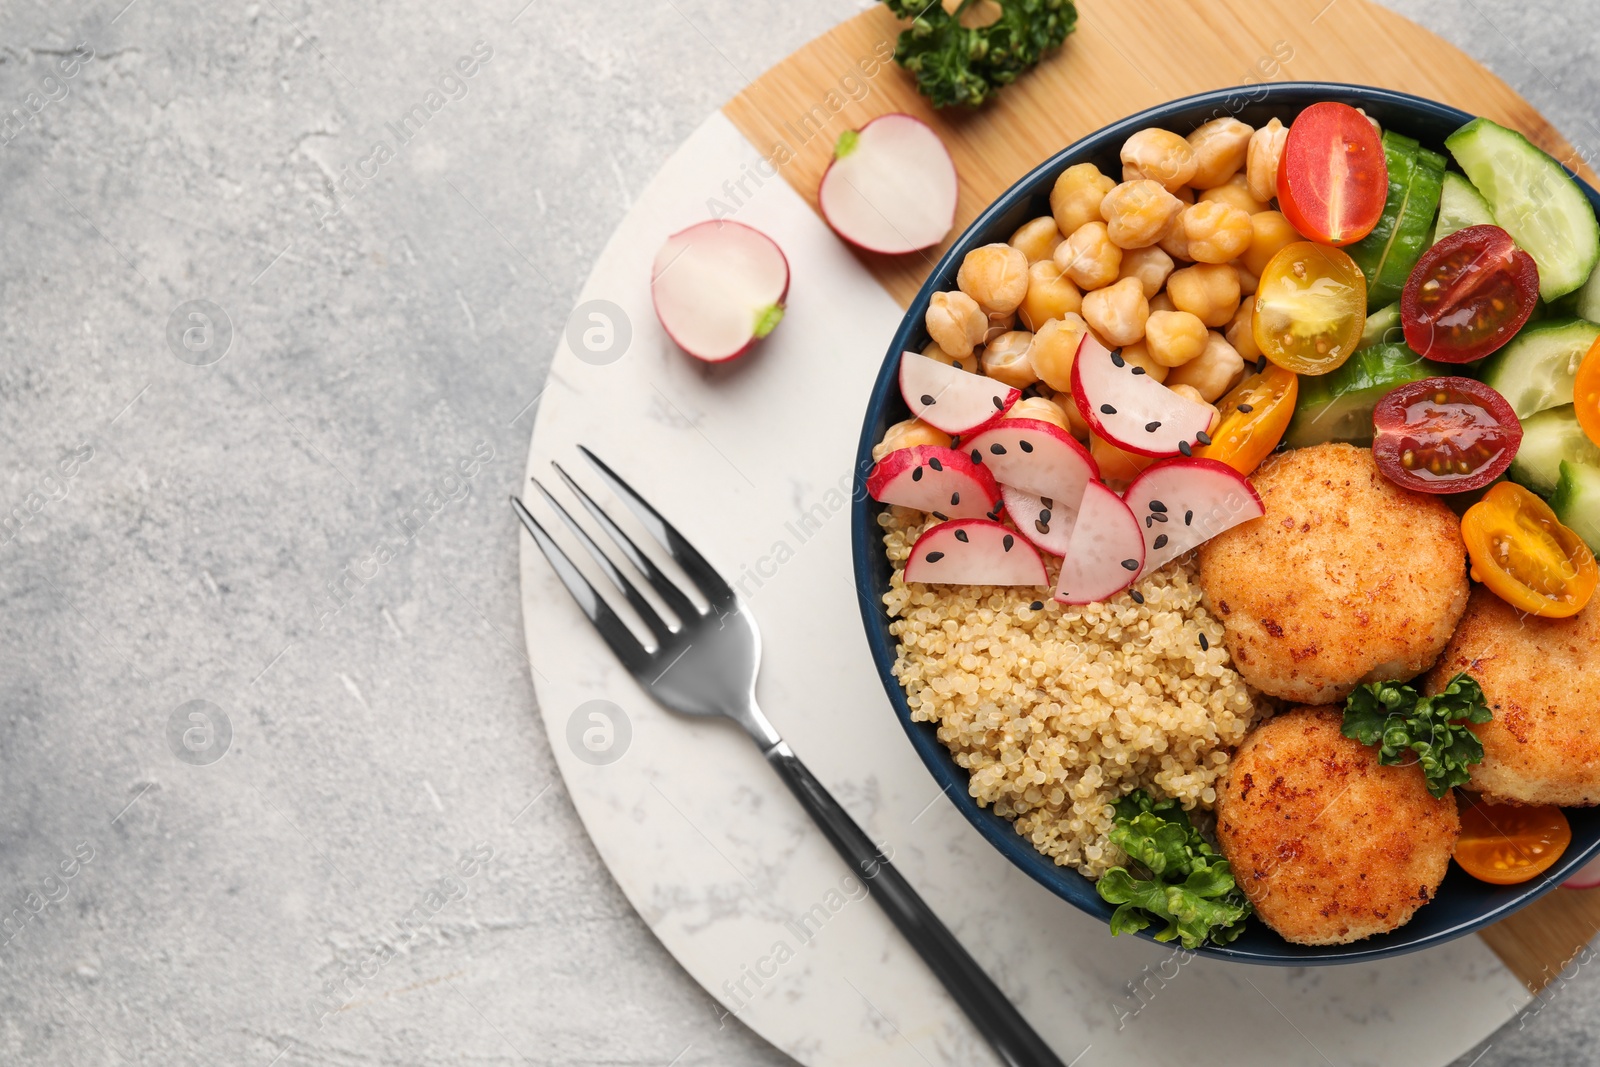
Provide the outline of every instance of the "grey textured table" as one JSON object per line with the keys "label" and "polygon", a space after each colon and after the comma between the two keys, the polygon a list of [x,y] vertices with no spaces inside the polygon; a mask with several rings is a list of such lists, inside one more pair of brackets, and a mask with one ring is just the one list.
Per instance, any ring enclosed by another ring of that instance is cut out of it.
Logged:
{"label": "grey textured table", "polygon": [[[858,8],[852,0],[783,5],[722,0],[393,2],[356,11],[298,1],[103,0],[78,6],[11,0],[0,20],[0,304],[5,351],[0,378],[0,886],[0,1062],[14,1064],[788,1063],[731,1020],[664,953],[609,879],[565,797],[537,716],[520,638],[514,527],[504,496],[515,489],[550,352],[589,265],[637,191],[687,133],[754,74]],[[1584,147],[1598,145],[1596,35],[1553,0],[1405,1],[1400,8],[1484,60]],[[1590,1063],[1600,980],[1582,969],[1462,1064]]]}

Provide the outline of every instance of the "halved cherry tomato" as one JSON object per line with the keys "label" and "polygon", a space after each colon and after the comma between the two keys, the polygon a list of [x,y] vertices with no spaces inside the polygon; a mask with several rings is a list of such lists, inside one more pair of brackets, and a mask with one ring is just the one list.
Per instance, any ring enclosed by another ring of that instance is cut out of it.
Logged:
{"label": "halved cherry tomato", "polygon": [[1488,485],[1508,468],[1522,440],[1522,428],[1508,402],[1495,389],[1474,380],[1460,377],[1434,377],[1402,385],[1378,400],[1373,413],[1374,430],[1373,455],[1383,475],[1399,486],[1415,491],[1438,494],[1466,492]]}
{"label": "halved cherry tomato", "polygon": [[1380,136],[1370,121],[1353,107],[1335,102],[1320,102],[1307,108],[1291,123],[1279,165],[1277,193],[1281,212],[1302,235],[1321,243],[1338,246],[1355,243],[1369,234],[1381,218],[1388,192],[1388,173]]}
{"label": "halved cherry tomato", "polygon": [[1537,877],[1557,862],[1571,843],[1571,828],[1563,812],[1557,806],[1490,805],[1463,792],[1460,810],[1461,832],[1455,847],[1454,859],[1467,873],[1478,880],[1497,885],[1519,884]]}
{"label": "halved cherry tomato", "polygon": [[1219,402],[1221,418],[1211,435],[1212,443],[1194,450],[1194,455],[1226,463],[1242,475],[1248,475],[1272,452],[1283,436],[1294,412],[1298,391],[1298,376],[1274,364],[1268,364],[1265,370],[1248,376]]}
{"label": "halved cherry tomato", "polygon": [[1597,339],[1585,356],[1576,373],[1574,384],[1574,395],[1575,413],[1580,426],[1591,442],[1600,445],[1600,339]]}
{"label": "halved cherry tomato", "polygon": [[1600,581],[1600,567],[1581,537],[1559,522],[1552,510],[1540,497],[1519,485],[1507,481],[1496,485],[1461,517],[1461,530],[1471,561],[1471,575],[1514,608],[1543,617],[1568,618],[1585,608]]}
{"label": "halved cherry tomato", "polygon": [[1532,257],[1517,247],[1508,233],[1496,225],[1474,225],[1455,232],[1424,252],[1407,280],[1401,299],[1402,324],[1407,345],[1427,359],[1461,364],[1487,356],[1507,343],[1527,320],[1539,295],[1538,269]]}
{"label": "halved cherry tomato", "polygon": [[1339,249],[1308,242],[1296,242],[1281,249],[1272,257],[1261,275],[1255,297],[1252,329],[1258,348],[1272,362],[1289,371],[1304,374],[1324,374],[1338,368],[1358,346],[1366,319],[1366,286],[1364,276],[1348,254]]}

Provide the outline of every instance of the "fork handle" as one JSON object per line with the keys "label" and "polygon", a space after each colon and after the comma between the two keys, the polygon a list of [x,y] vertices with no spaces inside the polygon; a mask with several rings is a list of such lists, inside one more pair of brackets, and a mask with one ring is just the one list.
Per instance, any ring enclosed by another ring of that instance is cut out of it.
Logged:
{"label": "fork handle", "polygon": [[850,867],[861,876],[869,891],[1008,1067],[1062,1067],[1059,1059],[862,829],[782,740],[766,750],[767,758]]}

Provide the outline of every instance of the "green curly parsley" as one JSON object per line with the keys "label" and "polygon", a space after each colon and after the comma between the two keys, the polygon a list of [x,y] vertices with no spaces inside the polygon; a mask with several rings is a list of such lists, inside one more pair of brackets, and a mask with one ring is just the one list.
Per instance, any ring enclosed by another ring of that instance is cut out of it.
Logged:
{"label": "green curly parsley", "polygon": [[1097,892],[1106,902],[1118,905],[1109,922],[1112,934],[1135,933],[1156,924],[1163,928],[1153,936],[1160,942],[1180,939],[1184,948],[1193,950],[1208,940],[1223,945],[1238,937],[1253,909],[1233,879],[1229,863],[1199,834],[1175,800],[1156,801],[1140,789],[1117,802],[1114,827],[1107,836],[1126,853],[1141,878],[1122,866],[1109,869],[1097,884]]}
{"label": "green curly parsley", "polygon": [[1438,695],[1423,697],[1411,686],[1388,682],[1362,685],[1347,700],[1341,733],[1366,745],[1379,745],[1379,764],[1392,766],[1415,761],[1422,767],[1430,793],[1439,799],[1452,787],[1469,782],[1469,768],[1483,759],[1483,745],[1467,725],[1491,722],[1493,715],[1476,680],[1461,672]]}
{"label": "green curly parsley", "polygon": [[952,105],[980,106],[996,88],[1010,83],[1041,60],[1045,53],[1059,46],[1076,25],[1077,12],[1071,0],[986,0],[882,0],[897,17],[911,20],[911,26],[900,33],[895,50],[895,61],[916,77],[919,89],[937,109]]}

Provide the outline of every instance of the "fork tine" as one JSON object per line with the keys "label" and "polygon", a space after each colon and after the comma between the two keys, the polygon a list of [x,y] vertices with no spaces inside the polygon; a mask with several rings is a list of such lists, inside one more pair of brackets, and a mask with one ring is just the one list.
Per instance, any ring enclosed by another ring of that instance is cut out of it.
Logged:
{"label": "fork tine", "polygon": [[557,463],[552,460],[552,467],[629,560],[644,576],[673,611],[685,622],[699,614],[693,603],[638,547],[632,540],[567,472]]}
{"label": "fork tine", "polygon": [[734,591],[699,552],[647,502],[589,449],[579,444],[578,449],[597,470],[610,487],[635,514],[648,530],[699,586],[701,590],[713,604],[725,604],[734,599]]}
{"label": "fork tine", "polygon": [[637,675],[649,664],[650,655],[623,622],[607,604],[517,497],[511,496],[511,502],[521,522],[545,556],[566,588],[615,654],[631,672]]}
{"label": "fork tine", "polygon": [[623,594],[628,602],[644,621],[660,642],[665,642],[673,631],[637,589],[563,506],[537,479],[530,479],[536,488],[568,528],[578,539],[611,581]]}

